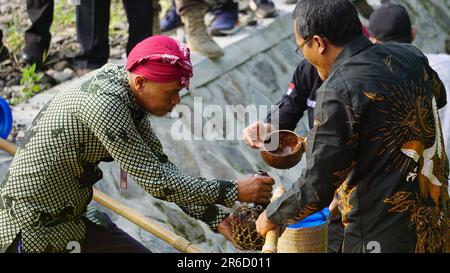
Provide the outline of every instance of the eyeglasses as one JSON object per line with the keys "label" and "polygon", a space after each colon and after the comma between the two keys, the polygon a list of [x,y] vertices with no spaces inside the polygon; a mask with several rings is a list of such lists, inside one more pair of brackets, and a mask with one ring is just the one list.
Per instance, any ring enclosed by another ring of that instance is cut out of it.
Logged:
{"label": "eyeglasses", "polygon": [[310,41],[312,37],[308,37],[302,44],[295,49],[295,52],[302,57],[304,56],[303,51],[303,47]]}

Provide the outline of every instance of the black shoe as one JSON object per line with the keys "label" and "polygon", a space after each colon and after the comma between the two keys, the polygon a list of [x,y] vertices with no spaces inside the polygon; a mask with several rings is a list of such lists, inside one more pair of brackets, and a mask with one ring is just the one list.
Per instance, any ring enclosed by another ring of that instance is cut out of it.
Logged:
{"label": "black shoe", "polygon": [[4,62],[2,61],[9,59],[10,57],[9,50],[4,45],[0,43],[0,62]]}
{"label": "black shoe", "polygon": [[23,50],[21,57],[21,58],[25,63],[29,65],[33,65],[35,62],[37,67],[41,67],[44,60],[43,59],[47,57],[43,55],[45,54],[46,56],[48,52],[48,48],[42,48],[39,44],[32,43],[28,44],[27,44]]}

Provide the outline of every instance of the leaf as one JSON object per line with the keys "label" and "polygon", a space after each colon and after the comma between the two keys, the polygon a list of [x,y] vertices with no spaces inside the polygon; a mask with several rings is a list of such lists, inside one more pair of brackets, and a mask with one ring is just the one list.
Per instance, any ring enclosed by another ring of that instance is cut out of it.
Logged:
{"label": "leaf", "polygon": [[32,92],[36,93],[40,91],[41,91],[41,86],[39,85],[33,85],[31,89],[32,91]]}
{"label": "leaf", "polygon": [[40,73],[38,74],[37,75],[36,80],[37,82],[41,80],[43,78],[44,74]]}
{"label": "leaf", "polygon": [[30,70],[31,74],[35,72],[36,67],[36,63],[32,63],[34,64],[30,67]]}
{"label": "leaf", "polygon": [[28,98],[30,95],[30,89],[28,87],[24,87],[22,90],[22,92],[25,96],[26,97]]}

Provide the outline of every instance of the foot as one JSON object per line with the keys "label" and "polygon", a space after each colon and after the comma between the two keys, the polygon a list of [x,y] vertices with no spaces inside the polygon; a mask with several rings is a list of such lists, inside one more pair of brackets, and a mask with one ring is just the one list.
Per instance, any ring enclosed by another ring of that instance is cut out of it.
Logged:
{"label": "foot", "polygon": [[38,68],[41,67],[47,56],[46,56],[48,52],[48,48],[43,48],[38,44],[32,43],[28,43],[30,44],[26,44],[21,56],[21,58],[25,63],[29,65],[33,65],[35,63]]}
{"label": "foot", "polygon": [[210,58],[215,59],[220,57],[224,55],[223,51],[220,47],[212,38],[206,31],[206,26],[204,22],[204,18],[205,12],[202,10],[193,8],[186,11],[182,16],[182,22],[184,23],[187,36],[187,42],[188,46],[192,51],[196,51]]}
{"label": "foot", "polygon": [[238,21],[239,20],[238,15],[238,10],[236,6],[236,9],[218,9],[214,11],[214,18],[211,24],[209,31],[212,36],[220,36],[231,35],[239,30]]}
{"label": "foot", "polygon": [[152,29],[153,29],[152,33],[153,35],[157,35],[161,34],[160,23],[160,19],[161,5],[159,4],[159,0],[154,0],[152,1],[153,9],[153,20]]}
{"label": "foot", "polygon": [[221,57],[225,54],[224,53],[222,49],[205,31],[205,35],[192,34],[187,36],[187,43],[189,47],[192,51],[196,51],[205,56],[212,59],[216,59]]}
{"label": "foot", "polygon": [[181,18],[180,17],[176,12],[175,8],[171,8],[173,9],[168,10],[165,17],[164,18],[160,20],[160,26],[161,32],[167,32],[175,29],[181,26],[182,26]]}

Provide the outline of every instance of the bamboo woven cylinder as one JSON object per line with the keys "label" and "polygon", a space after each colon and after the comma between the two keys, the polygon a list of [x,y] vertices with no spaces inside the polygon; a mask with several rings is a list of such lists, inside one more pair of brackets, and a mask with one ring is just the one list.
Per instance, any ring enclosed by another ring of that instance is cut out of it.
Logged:
{"label": "bamboo woven cylinder", "polygon": [[287,228],[283,233],[278,240],[277,253],[326,253],[328,246],[328,221],[324,224],[319,226],[310,227],[306,228]]}

